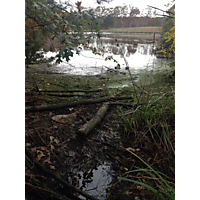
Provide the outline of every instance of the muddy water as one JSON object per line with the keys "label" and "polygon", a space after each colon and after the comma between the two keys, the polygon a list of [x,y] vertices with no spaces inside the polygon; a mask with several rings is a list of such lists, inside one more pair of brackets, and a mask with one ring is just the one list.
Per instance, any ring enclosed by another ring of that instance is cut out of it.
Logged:
{"label": "muddy water", "polygon": [[[99,49],[98,51],[102,55],[94,55],[91,50],[86,48],[82,46],[82,50],[79,55],[75,54],[71,57],[68,63],[64,61],[60,64],[55,64],[55,61],[52,62],[52,67],[45,69],[54,73],[60,73],[68,75],[80,75],[84,76],[105,75],[112,73],[112,69],[113,71],[117,65],[113,60],[106,59],[111,56],[117,61],[121,68],[116,70],[125,74],[121,80],[121,74],[116,72],[115,76],[115,80],[120,79],[120,82],[117,81],[108,83],[106,87],[110,88],[117,87],[126,87],[130,86],[130,78],[128,73],[125,69],[126,65],[125,61],[123,57],[124,56],[130,68],[130,70],[134,78],[134,80],[141,84],[147,84],[150,80],[146,79],[146,75],[152,71],[160,72],[166,69],[171,61],[166,59],[158,58],[153,54],[152,50],[154,47],[153,40],[153,34],[141,34],[143,36],[138,35],[122,34],[106,34],[100,39],[96,39],[91,42],[90,46]],[[46,57],[56,56],[56,52],[48,52],[45,56]],[[148,38],[152,37],[152,40],[144,38]]]}

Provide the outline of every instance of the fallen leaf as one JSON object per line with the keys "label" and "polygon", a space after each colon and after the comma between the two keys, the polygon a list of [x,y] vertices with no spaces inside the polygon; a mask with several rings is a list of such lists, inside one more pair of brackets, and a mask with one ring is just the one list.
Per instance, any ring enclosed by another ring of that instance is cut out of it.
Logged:
{"label": "fallen leaf", "polygon": [[36,147],[32,148],[31,147],[31,151],[36,151]]}
{"label": "fallen leaf", "polygon": [[51,146],[51,150],[54,150],[55,148],[52,144]]}
{"label": "fallen leaf", "polygon": [[47,150],[47,147],[40,147],[41,150]]}
{"label": "fallen leaf", "polygon": [[54,138],[53,136],[50,136],[50,143],[52,143]]}
{"label": "fallen leaf", "polygon": [[140,151],[139,147],[138,149],[137,147],[136,151]]}
{"label": "fallen leaf", "polygon": [[31,146],[31,143],[26,143],[25,146]]}
{"label": "fallen leaf", "polygon": [[128,151],[132,151],[135,152],[136,150],[130,147],[125,149]]}
{"label": "fallen leaf", "polygon": [[137,188],[140,192],[143,188],[141,186],[137,186]]}
{"label": "fallen leaf", "polygon": [[57,145],[59,142],[59,140],[58,139],[54,139],[54,141]]}
{"label": "fallen leaf", "polygon": [[50,169],[51,169],[55,170],[55,166],[51,165],[50,164]]}
{"label": "fallen leaf", "polygon": [[41,160],[42,157],[45,156],[43,153],[41,153],[37,156],[36,160],[38,161]]}
{"label": "fallen leaf", "polygon": [[42,162],[46,163],[44,162],[49,162],[50,161],[50,157],[49,157],[44,161]]}
{"label": "fallen leaf", "polygon": [[128,168],[124,167],[125,170],[128,171]]}

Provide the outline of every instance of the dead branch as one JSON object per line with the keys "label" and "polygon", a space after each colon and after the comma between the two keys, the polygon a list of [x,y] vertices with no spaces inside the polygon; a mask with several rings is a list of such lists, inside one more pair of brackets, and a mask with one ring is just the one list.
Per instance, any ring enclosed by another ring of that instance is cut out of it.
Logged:
{"label": "dead branch", "polygon": [[129,99],[133,99],[133,97],[129,96],[125,97],[113,97],[103,98],[95,100],[86,100],[74,102],[69,102],[61,104],[47,105],[37,106],[25,107],[25,111],[30,112],[38,112],[54,110],[67,107],[72,107],[77,106],[83,104],[92,104],[96,103],[112,101],[119,100]]}
{"label": "dead branch", "polygon": [[[175,14],[175,13],[169,11],[165,11],[161,9],[151,6],[148,5],[148,7],[149,7],[159,10],[168,14],[176,15]],[[175,17],[172,17],[168,15],[168,16],[166,14],[165,16],[169,17],[173,18]]]}
{"label": "dead branch", "polygon": [[79,94],[46,94],[49,96],[63,97],[72,97],[77,96],[88,97],[91,95]]}
{"label": "dead branch", "polygon": [[39,92],[45,92],[60,93],[67,93],[82,92],[86,93],[95,92],[101,92],[102,90],[103,89],[91,90],[47,90],[39,89]]}

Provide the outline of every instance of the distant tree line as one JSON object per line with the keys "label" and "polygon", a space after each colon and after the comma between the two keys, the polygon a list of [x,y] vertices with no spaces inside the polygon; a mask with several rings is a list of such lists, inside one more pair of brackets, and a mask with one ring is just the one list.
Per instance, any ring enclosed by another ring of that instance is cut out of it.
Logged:
{"label": "distant tree line", "polygon": [[107,17],[102,21],[104,22],[100,25],[102,29],[117,28],[125,28],[138,27],[155,26],[163,26],[165,21],[165,19],[164,18],[156,17],[158,18],[142,17],[130,17],[132,18],[126,17],[118,17],[120,18],[114,17]]}
{"label": "distant tree line", "polygon": [[92,23],[92,27],[97,27],[98,25],[101,29],[120,28],[143,27],[148,26],[163,26],[165,23],[165,18],[163,17],[155,17],[156,11],[149,7],[141,12],[138,8],[131,5],[128,6],[126,5],[122,6],[117,6],[114,8],[107,8],[104,6],[99,6],[94,9],[87,9],[83,11],[86,13],[90,16]]}

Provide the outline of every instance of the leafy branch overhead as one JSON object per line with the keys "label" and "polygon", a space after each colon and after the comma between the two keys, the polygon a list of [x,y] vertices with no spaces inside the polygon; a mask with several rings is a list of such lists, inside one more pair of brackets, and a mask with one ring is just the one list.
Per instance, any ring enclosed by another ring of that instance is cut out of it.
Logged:
{"label": "leafy branch overhead", "polygon": [[[161,53],[165,56],[164,57],[170,58],[174,58],[175,56],[175,4],[170,5],[169,3],[167,6],[171,6],[167,11],[163,11],[163,10],[150,6],[148,6],[157,9],[166,13],[168,14],[166,15],[161,15],[166,17],[166,23],[164,27],[163,28],[163,33],[161,37],[161,48],[155,53]],[[173,65],[175,64],[171,65],[169,66],[175,66]]]}
{"label": "leafy branch overhead", "polygon": [[60,4],[53,0],[26,0],[25,3],[26,8],[25,11],[26,38],[25,43],[26,50],[25,52],[27,61],[29,62],[35,59],[36,53],[42,48],[42,44],[44,44],[47,40],[51,41],[55,39],[58,39],[61,45],[60,51],[57,56],[57,61],[58,63],[62,62],[61,58],[65,59],[66,61],[70,61],[70,56],[73,56],[74,49],[77,54],[79,54],[79,44],[85,44],[83,45],[89,44],[90,39],[101,36],[98,34],[99,27],[95,28],[96,32],[88,34],[85,33],[85,30],[89,30],[92,29],[92,22],[90,18],[86,13],[82,11],[81,2],[76,2],[76,8],[69,4]]}

